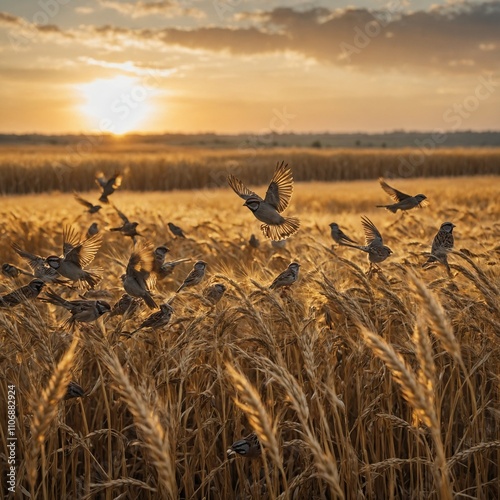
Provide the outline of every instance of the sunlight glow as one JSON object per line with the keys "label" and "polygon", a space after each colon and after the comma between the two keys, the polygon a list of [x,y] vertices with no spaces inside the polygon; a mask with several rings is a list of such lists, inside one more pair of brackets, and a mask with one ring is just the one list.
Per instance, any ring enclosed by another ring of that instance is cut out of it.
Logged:
{"label": "sunlight glow", "polygon": [[133,131],[138,131],[147,124],[147,120],[151,117],[153,108],[152,101],[156,90],[148,85],[147,79],[120,75],[110,79],[100,79],[76,86],[77,90],[84,96],[85,102],[79,109],[86,117],[92,121],[92,128],[96,128],[103,133],[122,134]]}

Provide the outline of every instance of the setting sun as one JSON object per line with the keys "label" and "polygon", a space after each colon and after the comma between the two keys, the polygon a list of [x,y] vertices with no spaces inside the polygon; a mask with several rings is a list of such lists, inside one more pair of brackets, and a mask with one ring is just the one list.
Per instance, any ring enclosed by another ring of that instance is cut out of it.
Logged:
{"label": "setting sun", "polygon": [[80,110],[88,119],[92,128],[104,132],[115,134],[122,134],[140,129],[145,126],[147,119],[151,117],[152,111],[151,100],[153,96],[153,89],[146,87],[139,78],[121,75],[110,79],[100,79],[76,86],[86,101],[81,105]]}

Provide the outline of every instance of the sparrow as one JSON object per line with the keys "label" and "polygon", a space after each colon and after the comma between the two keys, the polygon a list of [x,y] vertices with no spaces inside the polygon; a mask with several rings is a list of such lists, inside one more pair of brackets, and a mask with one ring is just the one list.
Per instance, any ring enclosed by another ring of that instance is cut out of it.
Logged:
{"label": "sparrow", "polygon": [[223,296],[226,290],[226,286],[220,283],[216,283],[208,287],[203,290],[203,297],[207,300],[213,305],[217,304]]}
{"label": "sparrow", "polygon": [[162,280],[173,273],[174,269],[179,265],[185,262],[188,262],[192,259],[186,258],[182,258],[177,260],[164,262],[156,273],[157,279]]}
{"label": "sparrow", "polygon": [[102,207],[100,206],[102,205],[95,205],[79,196],[75,191],[74,193],[74,197],[76,201],[88,209],[85,211],[91,214],[97,213]]}
{"label": "sparrow", "polygon": [[109,229],[112,231],[119,231],[126,236],[130,236],[135,244],[135,236],[142,236],[137,230],[138,222],[130,222],[128,218],[117,208],[113,205],[119,216],[123,222],[122,226]]}
{"label": "sparrow", "polygon": [[249,240],[249,245],[254,248],[259,248],[260,244],[260,242],[257,237],[253,234],[252,234]]}
{"label": "sparrow", "polygon": [[425,267],[429,264],[437,261],[445,265],[449,269],[447,258],[448,253],[453,249],[454,243],[453,229],[457,226],[450,222],[444,222],[435,236],[432,243],[431,254],[423,265],[422,267]]}
{"label": "sparrow", "polygon": [[32,273],[30,273],[9,263],[5,263],[3,264],[2,265],[2,274],[7,277],[12,278],[16,278],[21,274],[33,277]]}
{"label": "sparrow", "polygon": [[102,234],[99,233],[91,237],[80,242],[78,234],[74,228],[70,226],[65,226],[63,230],[63,258],[53,255],[46,258],[47,263],[62,276],[72,281],[77,281],[86,283],[90,288],[94,288],[101,278],[96,274],[82,269],[89,265],[93,260],[102,243]]}
{"label": "sparrow", "polygon": [[253,213],[256,218],[262,222],[261,229],[264,235],[272,240],[282,240],[287,238],[296,233],[300,226],[300,222],[298,218],[292,217],[284,217],[280,215],[287,207],[291,198],[293,190],[293,180],[292,173],[288,165],[278,161],[274,174],[267,191],[264,200],[252,191],[247,188],[239,179],[232,175],[228,175],[228,182],[231,187],[241,198],[245,200],[244,206],[248,207]]}
{"label": "sparrow", "polygon": [[337,223],[333,222],[329,225],[331,229],[331,236],[332,238],[337,244],[342,245],[346,242],[350,242],[351,243],[356,244],[356,242],[347,236],[340,228]]}
{"label": "sparrow", "polygon": [[226,452],[229,457],[236,456],[234,455],[238,454],[247,458],[256,458],[260,456],[262,452],[261,446],[258,438],[256,434],[253,432],[242,439],[234,442],[231,446]]}
{"label": "sparrow", "polygon": [[99,232],[98,224],[95,222],[93,222],[89,227],[87,231],[86,237],[88,238],[95,235]]}
{"label": "sparrow", "polygon": [[120,298],[113,306],[109,315],[111,317],[128,313],[128,315],[132,315],[139,308],[140,304],[140,299],[135,298],[125,293]]}
{"label": "sparrow", "polygon": [[13,307],[20,304],[28,301],[37,297],[43,288],[45,284],[43,280],[35,278],[30,283],[19,288],[5,295],[0,297],[0,307]]}
{"label": "sparrow", "polygon": [[107,179],[102,172],[97,173],[95,178],[97,185],[102,189],[102,193],[98,200],[104,203],[109,203],[108,195],[109,196],[114,193],[114,191],[120,187],[122,182],[123,176],[119,173],[115,173],[111,178]]}
{"label": "sparrow", "polygon": [[370,264],[370,270],[372,265],[380,263],[386,260],[393,251],[388,247],[383,245],[383,240],[381,234],[375,226],[366,216],[362,216],[361,219],[365,234],[365,246],[355,245],[347,243],[343,245],[361,250],[367,253]]}
{"label": "sparrow", "polygon": [[66,393],[63,400],[67,400],[75,398],[82,397],[86,394],[83,388],[78,384],[76,382],[70,381],[68,385]]}
{"label": "sparrow", "polygon": [[142,329],[145,328],[157,329],[167,325],[169,322],[173,313],[173,309],[168,303],[160,304],[160,310],[149,315],[141,324],[138,328],[129,334],[130,336]]}
{"label": "sparrow", "polygon": [[65,284],[65,282],[59,279],[61,275],[47,263],[45,258],[25,251],[23,250],[14,243],[11,248],[26,261],[32,270],[35,277],[38,278],[47,283],[52,283]]}
{"label": "sparrow", "polygon": [[202,281],[204,277],[207,264],[203,261],[198,261],[194,264],[193,268],[179,288],[177,289],[176,293],[178,293],[185,288],[197,285]]}
{"label": "sparrow", "polygon": [[287,240],[281,240],[277,241],[271,240],[271,246],[276,249],[281,249],[286,247]]}
{"label": "sparrow", "polygon": [[399,210],[404,211],[412,209],[416,207],[422,208],[428,205],[427,197],[421,193],[414,196],[409,195],[397,190],[386,183],[383,178],[379,178],[380,185],[384,191],[392,197],[395,203],[390,205],[377,205],[376,208],[385,208],[395,214]]}
{"label": "sparrow", "polygon": [[153,253],[151,244],[146,244],[133,249],[126,268],[126,273],[121,276],[123,282],[123,286],[125,290],[130,296],[143,299],[149,308],[153,309],[158,307],[151,294],[150,290],[155,281],[154,276],[151,274],[153,269]]}
{"label": "sparrow", "polygon": [[182,229],[171,222],[170,223],[169,221],[168,226],[170,230],[174,236],[182,238],[186,238],[186,237]]}
{"label": "sparrow", "polygon": [[297,281],[299,275],[299,271],[300,265],[296,262],[292,262],[285,271],[284,271],[277,276],[272,283],[269,288],[274,289],[286,286],[290,286]]}
{"label": "sparrow", "polygon": [[153,259],[153,271],[158,274],[162,265],[164,264],[166,255],[169,251],[168,247],[164,245],[160,245],[162,246],[157,246],[153,252],[154,261]]}
{"label": "sparrow", "polygon": [[111,310],[111,308],[108,302],[101,300],[66,300],[50,290],[46,292],[46,297],[43,297],[39,300],[55,305],[63,307],[71,312],[71,316],[66,323],[72,326],[76,322],[84,322],[86,323],[95,321],[101,316]]}

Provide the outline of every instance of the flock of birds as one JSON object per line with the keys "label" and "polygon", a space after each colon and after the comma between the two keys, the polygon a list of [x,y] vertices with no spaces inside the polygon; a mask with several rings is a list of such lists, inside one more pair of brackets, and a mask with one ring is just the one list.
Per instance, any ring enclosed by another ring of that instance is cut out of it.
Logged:
{"label": "flock of birds", "polygon": [[[126,315],[130,318],[143,302],[153,311],[134,331],[126,334],[130,336],[145,328],[158,329],[168,324],[173,313],[172,303],[177,294],[183,290],[200,284],[204,280],[207,264],[203,260],[198,260],[170,300],[158,306],[152,294],[156,280],[162,280],[172,274],[176,266],[191,259],[165,260],[169,250],[164,244],[155,248],[149,243],[137,243],[136,238],[142,234],[137,231],[138,223],[132,222],[110,202],[109,198],[122,184],[122,175],[118,173],[108,179],[100,172],[96,177],[96,182],[102,191],[98,202],[112,205],[122,222],[121,226],[109,229],[132,239],[133,248],[121,279],[124,292],[120,299],[112,306],[103,299],[91,300],[80,295],[78,299],[69,300],[49,289],[39,300],[66,309],[70,314],[64,325],[73,328],[76,324],[93,322],[107,313],[111,316]],[[63,227],[63,254],[44,257],[30,253],[13,243],[11,248],[30,266],[30,272],[9,263],[2,264],[2,273],[7,277],[15,279],[25,275],[33,278],[30,282],[0,297],[0,308],[12,308],[37,298],[47,284],[71,286],[75,284],[92,290],[102,278],[97,272],[88,268],[102,244],[103,236],[95,222],[89,228],[86,235],[82,238],[73,226]],[[298,231],[300,227],[299,218],[282,216],[288,206],[293,192],[293,179],[291,169],[283,162],[278,162],[264,199],[249,189],[233,175],[228,175],[228,185],[245,201],[245,205],[262,224],[261,229],[265,237],[278,245]],[[338,244],[368,253],[369,273],[392,254],[392,250],[383,243],[382,235],[370,219],[363,215],[361,221],[365,234],[365,245],[359,245],[344,233],[336,222],[330,224],[332,239]],[[454,246],[453,229],[455,225],[450,222],[443,222],[433,241],[430,254],[424,266],[437,262],[442,263],[449,270],[447,256]],[[380,179],[381,188],[393,198],[394,203],[376,206],[395,213],[399,210],[403,212],[427,205],[427,198],[422,193],[412,196],[399,191]],[[228,451],[228,455],[238,454],[250,457],[260,455],[260,446],[254,433],[243,439],[235,442]],[[285,270],[274,279],[269,288],[274,289],[290,286],[298,280],[300,265],[293,261]],[[217,304],[226,292],[226,286],[221,283],[215,283],[203,289],[203,296],[212,305]],[[75,193],[75,200],[85,207],[89,214],[97,214],[103,205],[91,203]],[[80,397],[85,393],[77,383],[71,381],[65,398]],[[170,222],[167,226],[177,238],[186,238],[181,228]],[[254,247],[258,246],[259,240],[252,234],[249,244]]]}

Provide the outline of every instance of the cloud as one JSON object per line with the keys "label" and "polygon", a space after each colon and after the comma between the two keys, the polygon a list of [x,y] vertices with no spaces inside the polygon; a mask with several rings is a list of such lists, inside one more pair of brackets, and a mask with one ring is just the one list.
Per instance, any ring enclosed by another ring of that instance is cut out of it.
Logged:
{"label": "cloud", "polygon": [[130,2],[122,2],[114,0],[99,0],[101,5],[106,8],[114,10],[132,18],[136,18],[154,15],[160,15],[170,18],[180,16],[184,16],[201,18],[205,16],[204,12],[198,9],[191,7],[185,7],[178,2],[173,0],[158,0],[150,1],[142,0]]}

